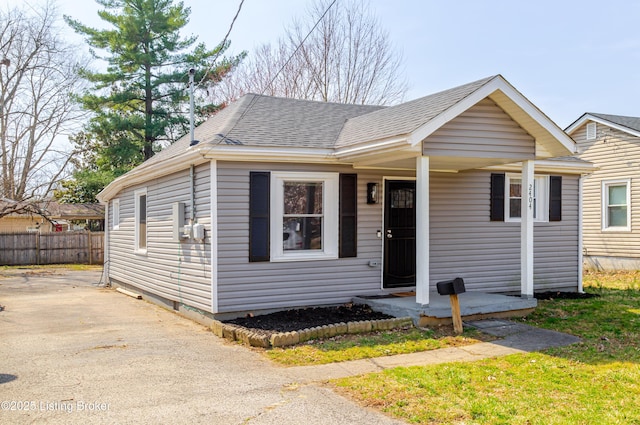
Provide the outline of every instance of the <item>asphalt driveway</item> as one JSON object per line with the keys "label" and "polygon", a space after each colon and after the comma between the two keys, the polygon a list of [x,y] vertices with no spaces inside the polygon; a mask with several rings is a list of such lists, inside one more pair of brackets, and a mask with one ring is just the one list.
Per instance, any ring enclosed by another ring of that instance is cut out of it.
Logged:
{"label": "asphalt driveway", "polygon": [[313,384],[301,384],[284,369],[273,365],[249,349],[228,343],[209,332],[207,328],[154,305],[127,297],[114,291],[97,287],[101,272],[37,271],[21,270],[15,276],[0,278],[0,423],[5,424],[103,424],[292,424],[400,424],[372,410],[362,408],[327,389]]}

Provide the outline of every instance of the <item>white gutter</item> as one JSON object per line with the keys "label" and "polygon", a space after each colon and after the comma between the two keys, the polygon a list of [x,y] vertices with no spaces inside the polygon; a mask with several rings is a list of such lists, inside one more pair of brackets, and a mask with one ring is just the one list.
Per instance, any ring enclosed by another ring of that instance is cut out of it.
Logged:
{"label": "white gutter", "polygon": [[132,186],[186,169],[192,164],[196,165],[206,162],[199,151],[193,150],[188,150],[184,153],[168,159],[161,162],[161,167],[156,165],[135,169],[117,178],[98,194],[96,197],[100,202],[107,202],[124,188]]}
{"label": "white gutter", "polygon": [[412,147],[408,142],[408,135],[405,135],[396,137],[375,141],[377,142],[367,142],[366,144],[354,145],[350,145],[349,147],[339,148],[332,154],[340,158],[349,157],[355,155],[361,155],[369,153],[374,153],[382,149],[386,149],[394,147],[400,147],[405,146],[410,148]]}

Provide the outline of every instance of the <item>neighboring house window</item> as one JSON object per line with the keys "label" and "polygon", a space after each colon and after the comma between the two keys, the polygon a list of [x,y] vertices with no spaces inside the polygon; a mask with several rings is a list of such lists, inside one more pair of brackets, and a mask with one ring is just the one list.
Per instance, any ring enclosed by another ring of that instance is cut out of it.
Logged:
{"label": "neighboring house window", "polygon": [[147,193],[146,189],[136,190],[134,194],[135,202],[135,248],[136,252],[145,253],[147,249]]}
{"label": "neighboring house window", "polygon": [[119,229],[120,217],[120,204],[119,199],[114,199],[112,202],[112,229],[115,230]]}
{"label": "neighboring house window", "polygon": [[271,261],[287,261],[338,258],[338,189],[339,173],[304,173],[274,172],[271,176]]}
{"label": "neighboring house window", "polygon": [[597,128],[595,122],[591,122],[586,125],[586,140],[592,140],[596,139],[596,132]]}
{"label": "neighboring house window", "polygon": [[[521,218],[523,202],[527,202],[528,197],[525,190],[522,187],[522,179],[520,175],[514,175],[507,174],[505,188],[505,221],[519,221]],[[534,220],[544,222],[549,221],[549,176],[535,176],[534,181],[532,197]]]}
{"label": "neighboring house window", "polygon": [[602,213],[603,221],[602,226],[603,230],[620,231],[631,231],[630,220],[631,215],[630,206],[630,179],[625,180],[605,181],[602,182],[602,189],[603,209]]}

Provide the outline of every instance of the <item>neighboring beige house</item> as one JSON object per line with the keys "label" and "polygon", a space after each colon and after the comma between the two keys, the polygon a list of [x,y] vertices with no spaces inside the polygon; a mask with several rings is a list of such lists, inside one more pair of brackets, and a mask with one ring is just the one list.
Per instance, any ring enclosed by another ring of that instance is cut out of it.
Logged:
{"label": "neighboring beige house", "polygon": [[578,144],[578,158],[594,163],[596,170],[583,178],[583,247],[585,267],[602,270],[631,270],[640,269],[640,173],[640,117],[632,117],[593,113],[585,113],[565,130]]}
{"label": "neighboring beige house", "polygon": [[130,172],[113,181],[97,196],[107,207],[105,274],[113,285],[128,287],[148,298],[181,311],[198,311],[211,317],[227,317],[297,307],[350,302],[355,297],[415,290],[415,305],[427,306],[438,281],[461,276],[468,291],[518,294],[531,299],[535,291],[558,290],[581,291],[581,259],[579,247],[579,181],[582,174],[591,171],[591,165],[570,156],[576,152],[574,141],[505,79],[498,75],[390,107],[336,104],[247,94],[196,128],[194,141],[186,136]]}
{"label": "neighboring beige house", "polygon": [[39,204],[36,209],[43,214],[33,212],[19,213],[14,213],[0,218],[0,233],[41,232],[41,233],[80,230],[89,227],[95,230],[104,230],[104,206],[97,204],[62,204],[52,201],[48,201]]}

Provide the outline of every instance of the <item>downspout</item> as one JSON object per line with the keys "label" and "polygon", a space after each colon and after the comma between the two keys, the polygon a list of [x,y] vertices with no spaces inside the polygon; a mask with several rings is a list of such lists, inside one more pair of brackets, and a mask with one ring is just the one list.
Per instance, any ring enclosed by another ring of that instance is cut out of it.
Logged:
{"label": "downspout", "polygon": [[190,165],[190,196],[191,200],[190,223],[189,223],[192,227],[195,222],[195,174],[194,165]]}
{"label": "downspout", "polygon": [[109,255],[110,251],[109,246],[110,236],[109,209],[109,200],[105,204],[105,222],[104,235],[105,233],[103,260],[103,273],[105,280],[105,286],[110,286],[109,261]]}
{"label": "downspout", "polygon": [[[190,100],[190,145],[193,145],[195,141],[194,138],[195,131],[194,116],[194,81],[195,69],[191,68],[189,71],[189,78]],[[194,165],[190,165],[191,202],[190,225],[193,226],[195,219],[195,178]]]}
{"label": "downspout", "polygon": [[579,176],[578,206],[578,293],[584,293],[583,284],[583,263],[584,259],[583,242],[583,191],[584,175]]}

